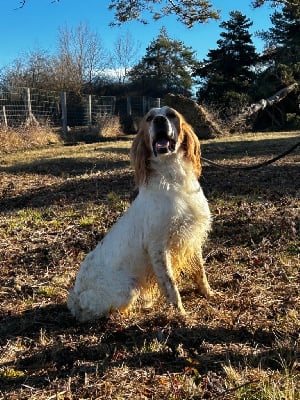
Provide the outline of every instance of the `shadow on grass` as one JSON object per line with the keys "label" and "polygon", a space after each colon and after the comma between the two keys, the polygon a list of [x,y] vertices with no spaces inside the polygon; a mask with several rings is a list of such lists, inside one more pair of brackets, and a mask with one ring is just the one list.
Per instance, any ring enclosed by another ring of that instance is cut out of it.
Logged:
{"label": "shadow on grass", "polygon": [[94,174],[90,177],[68,180],[59,184],[54,184],[49,187],[42,187],[35,189],[31,189],[24,193],[10,197],[8,196],[2,197],[0,205],[0,211],[7,211],[25,208],[48,207],[56,204],[63,205],[72,205],[73,203],[93,201],[97,202],[107,198],[107,193],[114,192],[121,196],[128,198],[133,191],[134,186],[132,173],[127,169],[120,171],[117,168],[107,175],[103,175]]}
{"label": "shadow on grass", "polygon": [[[278,351],[286,358],[291,357],[293,349],[285,347],[275,349],[276,336],[274,332],[264,330],[250,331],[245,327],[227,328],[209,328],[203,325],[192,327],[186,326],[176,320],[170,321],[163,314],[151,319],[145,318],[141,324],[129,326],[125,328],[110,319],[101,319],[92,323],[77,324],[64,305],[49,305],[31,310],[17,316],[5,316],[0,323],[1,343],[22,338],[35,344],[31,350],[23,352],[23,356],[14,362],[0,364],[0,368],[12,367],[25,373],[26,377],[3,382],[3,389],[18,389],[26,380],[26,384],[35,387],[47,387],[50,379],[61,378],[88,373],[104,374],[108,368],[126,366],[132,369],[152,368],[159,374],[182,372],[193,364],[201,375],[211,371],[220,372],[223,366],[229,363],[233,366],[249,365],[269,369],[280,369]],[[246,356],[238,351],[243,345],[252,346],[257,355]],[[50,345],[39,345],[42,335],[53,338]],[[162,345],[160,350],[151,349],[151,343],[156,340]],[[84,339],[86,335],[99,338],[96,344]],[[207,350],[210,345],[215,346],[211,352]]]}
{"label": "shadow on grass", "polygon": [[[107,370],[115,367],[120,368],[127,367],[131,369],[151,368],[157,374],[183,373],[192,365],[201,374],[215,372],[222,375],[222,366],[229,364],[235,368],[248,367],[279,370],[283,368],[281,360],[296,360],[299,355],[291,345],[278,347],[276,333],[265,330],[249,331],[246,327],[224,328],[209,328],[203,325],[192,327],[186,326],[176,320],[171,321],[162,315],[149,319],[145,318],[142,323],[124,328],[114,321],[106,319],[84,324],[77,324],[63,305],[49,305],[25,312],[21,315],[2,318],[0,326],[1,342],[20,339],[35,343],[30,350],[24,351],[21,357],[13,362],[0,364],[0,368],[12,367],[19,371],[24,371],[25,377],[9,380],[3,380],[2,390],[16,390],[24,384],[37,388],[46,388],[52,380],[59,378],[66,379],[71,376],[83,377],[87,374],[104,375]],[[244,345],[253,348],[251,355],[246,355],[240,350]],[[42,335],[46,338],[52,337],[51,345],[40,344]],[[161,350],[150,349],[153,341],[161,343]],[[84,339],[87,335],[98,339],[90,343],[90,339]]]}
{"label": "shadow on grass", "polygon": [[[255,165],[255,157],[265,157],[268,159],[280,154],[287,150],[300,141],[300,134],[299,136],[283,138],[272,138],[259,140],[259,133],[257,136],[258,140],[250,140],[230,141],[230,139],[226,141],[210,143],[201,142],[202,154],[204,157],[209,158],[215,161],[220,160],[225,163],[227,159],[235,159],[237,160],[245,156],[254,158],[253,162]],[[294,150],[292,154],[299,154],[300,149],[299,147]]]}
{"label": "shadow on grass", "polygon": [[[79,176],[74,180],[67,180],[62,183],[56,184],[46,187],[33,188],[24,193],[13,196],[7,195],[1,197],[0,212],[29,207],[48,207],[54,204],[70,204],[85,201],[100,201],[112,191],[121,196],[130,197],[134,190],[133,175],[127,162],[118,163],[114,162],[104,165],[74,161],[72,164],[68,159],[67,164],[70,172],[76,176],[87,171],[108,170],[112,172],[108,174],[96,173],[83,178]],[[254,171],[241,171],[221,169],[205,165],[201,178],[201,184],[209,201],[220,198],[226,199],[226,196],[237,196],[241,198],[245,196],[250,196],[254,199],[256,198],[274,200],[289,196],[300,196],[300,179],[299,168],[296,164],[278,165],[274,164]],[[61,164],[56,164],[52,162],[42,164],[41,168],[59,171],[66,170]]]}
{"label": "shadow on grass", "polygon": [[287,196],[300,196],[300,179],[299,168],[296,164],[278,165],[275,164],[252,171],[238,170],[222,169],[214,167],[204,167],[201,179],[201,184],[209,200],[214,200],[215,197],[224,199],[235,196],[240,198],[250,196],[253,200],[256,199],[264,200],[268,199],[272,201]]}
{"label": "shadow on grass", "polygon": [[[129,161],[111,160],[108,155],[107,159],[99,159],[96,157],[92,157],[87,160],[86,158],[74,157],[62,157],[50,159],[43,159],[35,161],[31,163],[19,163],[10,167],[0,167],[0,172],[19,174],[30,173],[30,174],[47,175],[61,177],[71,177],[90,173],[96,171],[101,171],[121,169],[129,166]],[[107,152],[122,153],[123,149],[118,152],[117,149],[106,149]]]}

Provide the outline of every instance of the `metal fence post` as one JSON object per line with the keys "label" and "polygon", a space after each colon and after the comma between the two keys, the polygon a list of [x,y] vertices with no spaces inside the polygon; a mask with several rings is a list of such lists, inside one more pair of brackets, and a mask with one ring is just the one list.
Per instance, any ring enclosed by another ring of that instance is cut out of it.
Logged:
{"label": "metal fence post", "polygon": [[66,92],[61,92],[61,110],[62,116],[61,114],[62,126],[62,130],[64,135],[67,135],[67,107]]}
{"label": "metal fence post", "polygon": [[127,116],[128,116],[130,117],[132,113],[131,103],[131,99],[129,96],[126,98],[127,102]]}
{"label": "metal fence post", "polygon": [[90,130],[92,127],[92,95],[90,95],[92,94],[88,95],[88,126]]}

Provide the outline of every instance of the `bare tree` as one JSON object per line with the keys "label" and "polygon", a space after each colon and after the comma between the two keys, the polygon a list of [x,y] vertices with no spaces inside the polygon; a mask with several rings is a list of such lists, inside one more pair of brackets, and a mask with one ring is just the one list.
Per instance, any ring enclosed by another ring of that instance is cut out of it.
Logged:
{"label": "bare tree", "polygon": [[27,52],[13,61],[11,64],[3,68],[1,75],[1,81],[3,86],[10,87],[31,87],[43,89],[53,89],[52,85],[54,72],[53,67],[53,57],[51,56],[45,51],[41,49],[35,49],[35,50]]}
{"label": "bare tree", "polygon": [[137,42],[128,30],[124,35],[118,37],[114,44],[113,50],[111,54],[111,63],[113,67],[114,73],[117,78],[119,84],[124,84],[128,75],[128,73],[131,67],[136,64],[140,45],[138,41]]}
{"label": "bare tree", "polygon": [[98,74],[102,73],[107,66],[108,62],[107,54],[97,33],[90,31],[89,27],[84,23],[80,23],[74,30],[66,26],[60,28],[58,42],[58,54],[56,60],[56,73],[60,88],[63,89],[73,90],[79,92],[85,84],[91,85],[93,80]]}

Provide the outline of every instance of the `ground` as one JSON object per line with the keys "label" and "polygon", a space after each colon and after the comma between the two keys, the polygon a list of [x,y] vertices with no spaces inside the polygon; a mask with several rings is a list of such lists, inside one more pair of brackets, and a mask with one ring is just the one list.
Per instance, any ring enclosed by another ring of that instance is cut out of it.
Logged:
{"label": "ground", "polygon": [[[220,168],[204,164],[201,183],[208,199],[214,219],[213,228],[204,251],[208,276],[211,286],[221,294],[217,300],[208,301],[199,296],[193,283],[182,278],[181,291],[187,317],[181,318],[160,299],[148,310],[135,309],[127,315],[113,313],[107,318],[84,324],[76,323],[66,308],[66,298],[82,259],[91,250],[128,206],[134,193],[133,178],[128,155],[132,138],[125,137],[121,139],[73,146],[51,145],[43,148],[1,154],[0,169],[0,399],[236,399],[291,400],[300,399],[300,375],[299,352],[300,329],[299,284],[300,245],[299,241],[300,163],[299,147],[293,153],[269,166],[252,171]],[[227,165],[247,165],[263,161],[299,142],[299,133],[245,135],[202,142],[202,156]]]}

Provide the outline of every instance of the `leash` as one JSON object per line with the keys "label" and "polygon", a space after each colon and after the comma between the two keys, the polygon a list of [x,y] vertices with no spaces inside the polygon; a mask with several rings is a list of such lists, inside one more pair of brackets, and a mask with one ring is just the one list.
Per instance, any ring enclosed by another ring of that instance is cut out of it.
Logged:
{"label": "leash", "polygon": [[232,169],[241,170],[252,170],[260,168],[269,165],[282,158],[294,151],[299,145],[300,147],[300,142],[298,142],[290,148],[284,152],[270,159],[260,163],[252,165],[245,165],[241,166],[235,165],[229,165],[217,163],[209,159],[205,158],[201,156],[201,160],[205,162],[210,165],[220,168]]}

